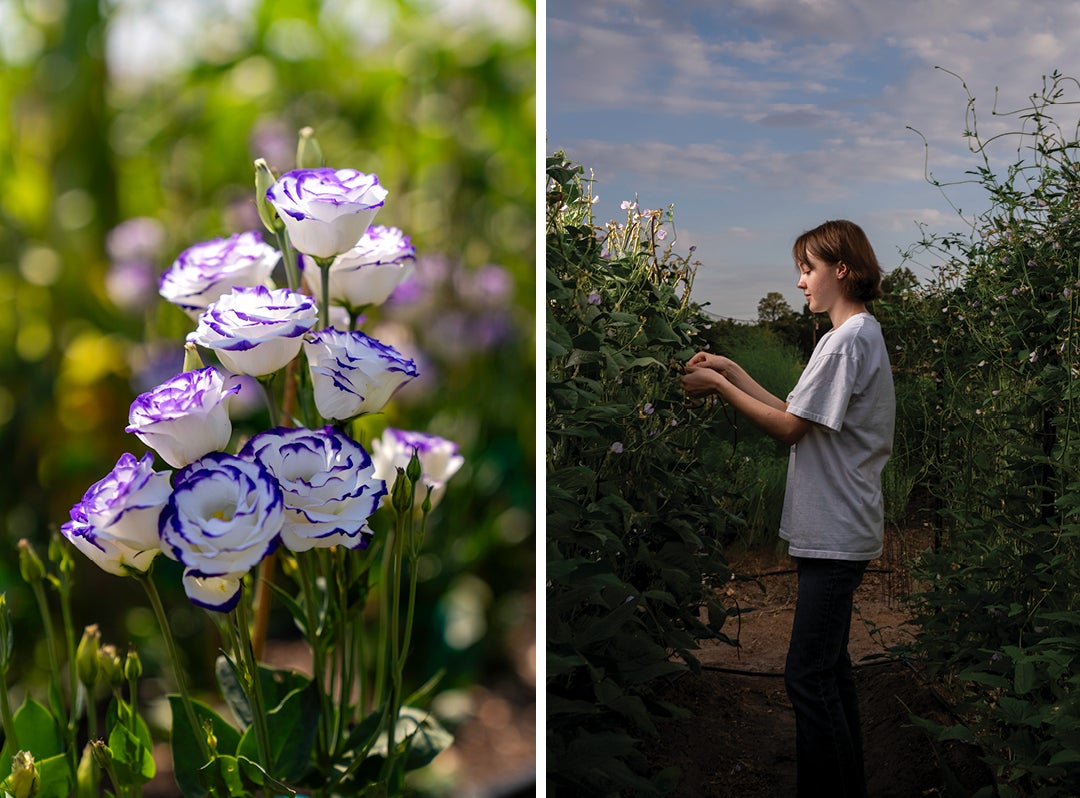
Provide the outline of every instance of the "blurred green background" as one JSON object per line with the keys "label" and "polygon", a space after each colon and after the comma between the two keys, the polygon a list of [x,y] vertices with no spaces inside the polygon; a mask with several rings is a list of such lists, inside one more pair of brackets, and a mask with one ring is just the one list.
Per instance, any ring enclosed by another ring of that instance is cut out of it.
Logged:
{"label": "blurred green background", "polygon": [[[121,452],[145,450],[124,428],[132,398],[180,369],[182,339],[193,323],[155,296],[157,276],[188,245],[260,226],[254,209],[252,160],[263,156],[278,173],[293,167],[297,130],[312,125],[330,166],[376,173],[390,194],[376,222],[400,227],[411,236],[419,257],[410,300],[381,309],[364,329],[417,356],[424,377],[393,402],[383,423],[440,434],[459,442],[467,465],[452,481],[429,536],[420,601],[427,618],[417,633],[418,679],[437,665],[449,664],[448,687],[523,678],[522,649],[533,645],[534,543],[535,6],[530,0],[215,0],[162,3],[143,0],[0,0],[0,569],[0,588],[19,613],[23,644],[32,633],[32,605],[18,575],[15,542],[27,536],[44,556],[46,541],[89,485],[109,472]],[[114,643],[136,642],[153,656],[155,640],[139,590],[79,560],[79,625],[98,621]],[[205,624],[177,592],[173,611],[178,635],[204,638]],[[21,678],[33,684],[37,667],[24,644]],[[250,428],[266,425],[254,408]],[[196,680],[204,664],[192,653]]]}

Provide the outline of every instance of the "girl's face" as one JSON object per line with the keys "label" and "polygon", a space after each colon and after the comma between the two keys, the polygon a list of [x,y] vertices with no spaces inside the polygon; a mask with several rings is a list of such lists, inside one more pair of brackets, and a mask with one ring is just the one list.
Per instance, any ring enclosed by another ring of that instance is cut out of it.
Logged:
{"label": "girl's face", "polygon": [[827,263],[815,255],[807,252],[808,262],[799,264],[800,278],[796,286],[805,294],[810,311],[816,313],[828,313],[835,303],[842,296],[840,274],[840,269],[847,270],[843,264],[835,265]]}

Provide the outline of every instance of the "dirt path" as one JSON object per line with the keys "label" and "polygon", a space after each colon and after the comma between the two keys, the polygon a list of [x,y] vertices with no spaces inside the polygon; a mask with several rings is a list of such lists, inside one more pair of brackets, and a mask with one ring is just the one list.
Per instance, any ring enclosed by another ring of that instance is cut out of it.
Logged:
{"label": "dirt path", "polygon": [[[758,582],[732,582],[725,588],[726,600],[741,607],[740,648],[712,643],[701,650],[702,673],[681,675],[662,697],[692,711],[692,717],[666,722],[649,759],[659,767],[679,767],[683,776],[676,794],[682,798],[789,798],[795,794],[794,719],[783,685],[782,671],[794,608],[796,579],[789,559],[760,552],[732,560],[736,574],[759,576]],[[870,798],[972,795],[991,780],[973,748],[957,744],[937,753],[923,732],[912,725],[910,714],[946,721],[946,709],[910,666],[885,656],[885,648],[913,633],[897,594],[907,586],[897,583],[898,572],[888,560],[874,564],[857,593],[850,651],[856,666],[866,748],[865,757]]]}

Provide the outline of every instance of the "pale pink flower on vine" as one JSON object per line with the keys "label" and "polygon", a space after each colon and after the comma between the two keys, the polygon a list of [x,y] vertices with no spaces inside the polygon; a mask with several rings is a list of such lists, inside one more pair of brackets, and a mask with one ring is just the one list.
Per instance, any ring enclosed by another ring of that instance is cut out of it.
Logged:
{"label": "pale pink flower on vine", "polygon": [[612,453],[619,454],[623,453],[624,449],[623,444],[618,441],[611,443],[610,450]]}

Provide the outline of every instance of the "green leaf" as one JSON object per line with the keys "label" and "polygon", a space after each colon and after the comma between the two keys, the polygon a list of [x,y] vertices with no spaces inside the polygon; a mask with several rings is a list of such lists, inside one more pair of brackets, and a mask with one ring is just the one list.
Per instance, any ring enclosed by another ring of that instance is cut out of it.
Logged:
{"label": "green leaf", "polygon": [[1014,681],[1015,689],[1018,694],[1023,694],[1029,692],[1035,688],[1036,684],[1036,671],[1034,663],[1029,659],[1020,659],[1015,664]]}
{"label": "green leaf", "polygon": [[419,706],[426,703],[446,674],[446,668],[440,668],[431,678],[404,700],[404,704],[408,706]]}
{"label": "green leaf", "polygon": [[199,776],[207,790],[212,790],[221,795],[227,795],[231,798],[246,798],[254,795],[253,785],[246,780],[237,757],[233,756],[218,756],[199,770]]}
{"label": "green leaf", "polygon": [[73,782],[70,766],[66,753],[62,753],[42,759],[35,757],[35,764],[38,770],[40,787],[34,798],[68,798],[75,786]]}
{"label": "green leaf", "polygon": [[[395,749],[400,752],[407,751],[407,755],[405,765],[407,769],[416,769],[425,766],[453,742],[453,736],[441,726],[431,713],[413,707],[403,706],[400,710],[395,732]],[[384,731],[378,737],[370,752],[370,757],[385,759],[388,748],[388,736]]]}
{"label": "green leaf", "polygon": [[[383,715],[381,710],[376,710],[367,715],[350,733],[345,743],[344,752],[351,754],[366,755],[378,737],[379,730],[383,721]],[[349,760],[355,756],[348,756]]]}
{"label": "green leaf", "polygon": [[[292,692],[275,708],[267,714],[267,730],[269,738],[271,762],[261,763],[264,770],[276,778],[288,782],[298,780],[306,773],[317,733],[320,710],[320,704],[317,686],[314,682],[310,682],[303,688]],[[260,757],[254,724],[243,734],[236,753],[259,763]]]}
{"label": "green leaf", "polygon": [[678,342],[679,338],[672,329],[666,319],[659,315],[651,312],[644,326],[644,332],[648,340],[653,343],[660,342]]}
{"label": "green leaf", "polygon": [[1048,763],[1050,766],[1071,765],[1080,764],[1080,751],[1069,749],[1065,749],[1052,756]]}
{"label": "green leaf", "polygon": [[114,766],[120,779],[128,784],[145,783],[151,780],[155,774],[155,766],[152,754],[152,748],[125,726],[118,723],[109,734],[108,745],[112,753]]}
{"label": "green leaf", "polygon": [[222,696],[243,728],[249,727],[253,720],[252,711],[245,691],[241,683],[241,676],[237,664],[227,655],[222,654],[218,656],[215,662],[215,673]]}
{"label": "green leaf", "polygon": [[971,669],[966,669],[958,674],[958,678],[975,682],[989,687],[1007,689],[1011,686],[1005,677],[995,674],[978,671]]}
{"label": "green leaf", "polygon": [[[252,712],[238,667],[229,657],[220,654],[215,663],[215,673],[223,696],[231,709],[243,727],[249,727],[252,721]],[[271,709],[275,708],[289,695],[295,691],[306,687],[312,682],[309,678],[295,671],[284,669],[276,669],[259,665],[258,669],[264,704]]]}
{"label": "green leaf", "polygon": [[[207,764],[202,755],[196,734],[205,739],[205,728],[195,730],[191,728],[181,697],[172,693],[168,698],[172,715],[172,735],[171,744],[176,782],[186,798],[201,798],[207,794],[198,772]],[[191,700],[198,723],[209,725],[216,740],[216,751],[225,756],[235,754],[240,738],[238,731],[208,706],[196,700]]]}
{"label": "green leaf", "polygon": [[0,752],[0,781],[10,774],[14,755],[20,750],[30,751],[36,759],[45,759],[64,752],[63,734],[59,724],[47,708],[28,696],[14,715],[14,724],[19,744],[18,750],[11,750],[13,744],[9,736]]}

